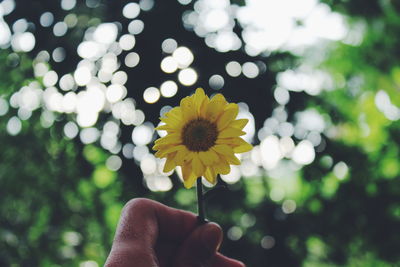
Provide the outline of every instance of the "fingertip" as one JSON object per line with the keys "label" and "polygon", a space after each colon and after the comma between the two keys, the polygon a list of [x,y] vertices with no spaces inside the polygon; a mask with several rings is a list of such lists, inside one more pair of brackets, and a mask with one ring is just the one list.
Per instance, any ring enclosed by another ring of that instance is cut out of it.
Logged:
{"label": "fingertip", "polygon": [[211,252],[217,252],[222,242],[223,236],[221,227],[218,224],[214,223],[208,223],[201,226],[201,237],[203,245]]}
{"label": "fingertip", "polygon": [[213,260],[222,241],[222,230],[220,226],[214,223],[207,223],[196,227],[190,235],[180,247],[177,256],[174,266],[200,266],[199,263],[201,263],[206,266],[210,266],[207,264]]}
{"label": "fingertip", "polygon": [[217,253],[212,262],[212,267],[246,267],[246,266],[243,262],[230,258],[219,253]]}
{"label": "fingertip", "polygon": [[246,266],[243,262],[236,260],[231,260],[229,267],[246,267]]}
{"label": "fingertip", "polygon": [[146,211],[154,209],[155,205],[156,206],[160,204],[152,200],[144,198],[135,198],[128,201],[123,208],[122,213],[127,215],[126,216],[128,217],[133,216],[135,213],[143,211],[143,210]]}

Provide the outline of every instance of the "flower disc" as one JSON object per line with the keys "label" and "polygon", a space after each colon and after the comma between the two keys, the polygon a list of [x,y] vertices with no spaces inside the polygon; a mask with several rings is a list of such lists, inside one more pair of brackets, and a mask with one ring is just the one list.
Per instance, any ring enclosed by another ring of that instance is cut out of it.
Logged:
{"label": "flower disc", "polygon": [[207,120],[200,118],[191,121],[186,124],[182,130],[182,143],[191,151],[197,152],[202,151],[206,151],[214,145],[218,135],[218,133],[216,125]]}

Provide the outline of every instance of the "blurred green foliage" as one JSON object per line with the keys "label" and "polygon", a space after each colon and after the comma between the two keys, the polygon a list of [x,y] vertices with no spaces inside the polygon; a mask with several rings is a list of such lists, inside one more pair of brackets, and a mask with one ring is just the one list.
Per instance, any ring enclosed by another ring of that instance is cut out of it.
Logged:
{"label": "blurred green foliage", "polygon": [[[326,149],[317,155],[314,163],[290,175],[276,179],[263,175],[243,178],[207,201],[207,212],[209,219],[218,222],[227,233],[221,252],[246,262],[250,266],[298,266],[311,267],[340,266],[399,266],[400,229],[400,163],[399,159],[400,129],[399,121],[391,121],[376,107],[375,96],[379,90],[386,91],[394,105],[400,106],[400,56],[399,51],[400,17],[398,5],[393,1],[325,1],[334,9],[347,14],[352,25],[362,24],[366,35],[360,44],[335,43],[330,46],[328,55],[319,67],[329,72],[334,79],[334,90],[326,91],[315,97],[301,97],[307,107],[314,108],[329,118],[335,129],[331,136],[326,136]],[[101,265],[107,256],[122,207],[130,199],[136,197],[148,197],[174,207],[195,211],[196,198],[194,190],[187,190],[182,187],[177,177],[173,177],[174,188],[167,192],[152,192],[145,187],[133,161],[126,161],[119,172],[110,171],[104,164],[110,155],[96,145],[83,145],[77,140],[67,140],[62,133],[63,121],[57,121],[49,128],[42,127],[40,111],[35,111],[30,119],[22,122],[22,132],[14,137],[6,132],[8,119],[16,114],[16,110],[12,109],[0,119],[0,266],[77,266],[86,261],[94,261]],[[0,97],[7,99],[13,91],[30,82],[32,62],[28,55],[12,53],[3,49],[0,53],[0,75]],[[283,214],[281,207],[286,199],[294,200],[297,206],[293,214]],[[344,162],[349,168],[343,177],[338,177],[334,169]],[[272,188],[277,188],[285,193],[285,198],[271,200]],[[271,235],[274,243],[269,248],[267,241]]]}

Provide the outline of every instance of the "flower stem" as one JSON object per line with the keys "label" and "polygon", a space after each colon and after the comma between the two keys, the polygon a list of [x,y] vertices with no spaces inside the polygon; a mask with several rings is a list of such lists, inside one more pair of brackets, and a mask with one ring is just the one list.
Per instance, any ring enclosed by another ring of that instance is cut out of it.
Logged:
{"label": "flower stem", "polygon": [[198,203],[197,201],[198,207],[198,220],[200,223],[204,223],[206,222],[205,218],[203,198],[202,185],[201,177],[200,176],[197,180],[197,195]]}

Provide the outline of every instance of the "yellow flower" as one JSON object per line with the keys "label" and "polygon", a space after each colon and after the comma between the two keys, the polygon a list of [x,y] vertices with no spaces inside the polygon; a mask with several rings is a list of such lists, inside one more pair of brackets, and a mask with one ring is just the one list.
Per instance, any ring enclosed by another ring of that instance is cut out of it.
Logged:
{"label": "yellow flower", "polygon": [[160,120],[165,123],[155,129],[167,131],[167,135],[155,141],[154,150],[158,150],[155,155],[160,158],[167,158],[163,172],[168,172],[172,170],[177,166],[181,166],[185,188],[191,188],[198,177],[204,176],[210,183],[215,184],[217,174],[228,174],[230,171],[230,164],[235,165],[239,165],[241,161],[233,154],[246,152],[251,150],[252,146],[239,137],[246,133],[242,130],[249,120],[245,119],[236,119],[239,109],[237,104],[227,102],[222,94],[216,94],[213,98],[209,99],[201,88],[198,88],[194,95],[186,97],[182,99],[179,106],[172,109],[168,112]]}

